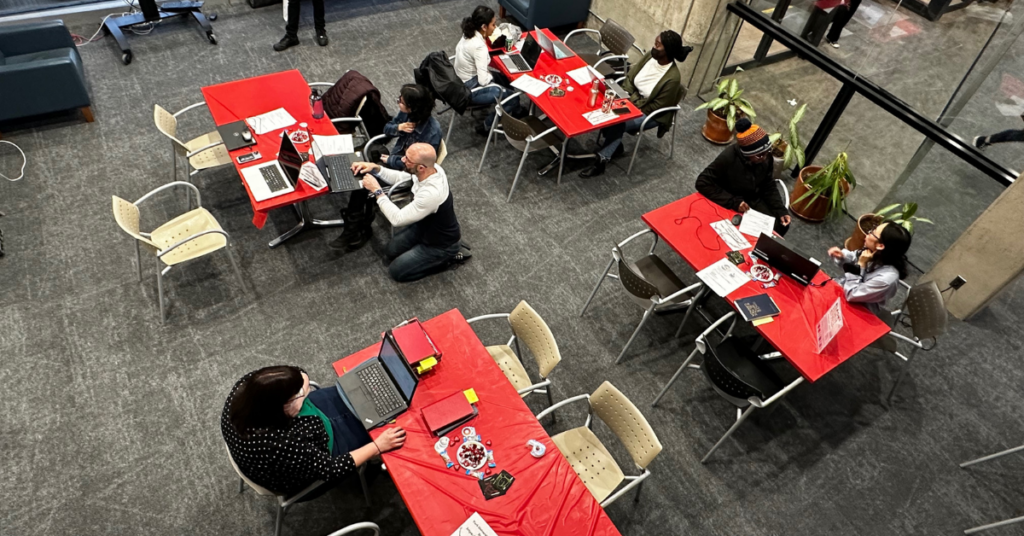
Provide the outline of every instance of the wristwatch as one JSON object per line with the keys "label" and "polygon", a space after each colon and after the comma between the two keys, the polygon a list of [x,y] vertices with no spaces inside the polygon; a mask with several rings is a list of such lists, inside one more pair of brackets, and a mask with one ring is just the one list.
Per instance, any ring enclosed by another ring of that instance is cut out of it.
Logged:
{"label": "wristwatch", "polygon": [[370,193],[369,197],[373,199],[375,199],[380,196],[384,194],[384,191],[380,188],[379,188],[374,191]]}

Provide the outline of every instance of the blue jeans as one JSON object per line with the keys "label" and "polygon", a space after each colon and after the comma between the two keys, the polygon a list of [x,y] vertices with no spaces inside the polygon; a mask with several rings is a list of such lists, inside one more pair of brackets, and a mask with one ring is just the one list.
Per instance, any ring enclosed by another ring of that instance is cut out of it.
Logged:
{"label": "blue jeans", "polygon": [[386,249],[386,254],[389,259],[393,259],[388,268],[390,277],[397,282],[409,282],[418,280],[446,269],[453,258],[459,251],[460,244],[456,243],[446,248],[441,248],[423,244],[420,238],[419,223],[415,223],[402,229],[398,230]]}
{"label": "blue jeans", "polygon": [[[508,97],[514,93],[509,89],[491,86],[472,93],[470,101],[472,105],[479,105],[494,104]],[[519,99],[515,99],[503,105],[504,110],[510,114],[519,111],[520,106]],[[492,107],[485,120],[484,126],[489,130],[495,118],[496,114]],[[465,82],[466,87],[472,90],[480,85],[476,77],[474,77]]]}
{"label": "blue jeans", "polygon": [[[605,139],[605,144],[597,153],[603,162],[611,159],[615,151],[621,146],[624,133],[628,133],[634,135],[640,132],[641,124],[647,115],[641,115],[640,117],[621,123],[604,128],[601,132]],[[646,126],[646,131],[659,125],[655,121],[650,121]]]}

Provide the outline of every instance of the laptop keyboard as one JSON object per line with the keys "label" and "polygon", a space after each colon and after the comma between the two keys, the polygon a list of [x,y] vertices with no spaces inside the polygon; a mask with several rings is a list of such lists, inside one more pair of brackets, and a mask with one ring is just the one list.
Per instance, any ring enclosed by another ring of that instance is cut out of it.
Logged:
{"label": "laptop keyboard", "polygon": [[339,192],[352,191],[360,189],[359,183],[354,176],[351,170],[351,160],[348,156],[334,155],[324,157],[328,171],[330,187],[332,192]]}
{"label": "laptop keyboard", "polygon": [[518,55],[510,55],[509,58],[515,66],[519,71],[527,71],[531,69],[529,65],[522,56],[517,54]]}
{"label": "laptop keyboard", "polygon": [[266,166],[258,168],[266,184],[271,192],[275,192],[287,189],[289,185],[286,179],[282,175],[277,166]]}
{"label": "laptop keyboard", "polygon": [[359,378],[370,394],[379,416],[385,416],[403,407],[404,403],[397,393],[390,379],[381,366],[369,366],[358,371],[357,373]]}

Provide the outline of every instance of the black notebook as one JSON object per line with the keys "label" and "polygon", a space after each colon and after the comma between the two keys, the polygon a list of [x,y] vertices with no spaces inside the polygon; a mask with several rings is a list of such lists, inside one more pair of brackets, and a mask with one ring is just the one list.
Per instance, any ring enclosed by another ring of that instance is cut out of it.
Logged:
{"label": "black notebook", "polygon": [[733,301],[734,305],[743,317],[748,322],[767,317],[772,317],[780,314],[780,310],[772,299],[768,294],[761,294]]}

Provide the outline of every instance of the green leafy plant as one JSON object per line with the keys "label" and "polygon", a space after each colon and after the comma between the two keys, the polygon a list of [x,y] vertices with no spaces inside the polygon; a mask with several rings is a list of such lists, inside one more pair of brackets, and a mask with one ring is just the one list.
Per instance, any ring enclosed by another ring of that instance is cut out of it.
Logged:
{"label": "green leafy plant", "polygon": [[722,79],[717,86],[718,97],[699,106],[694,110],[708,109],[725,119],[729,130],[734,130],[736,121],[738,117],[738,113],[741,112],[751,119],[755,118],[756,114],[751,103],[742,97],[744,90],[740,89],[736,79]]}
{"label": "green leafy plant", "polygon": [[788,131],[787,146],[784,153],[784,158],[783,167],[789,169],[795,166],[802,169],[805,165],[805,152],[801,142],[797,126],[798,122],[802,119],[805,113],[807,104],[805,103],[800,106],[795,112],[788,124]]}
{"label": "green leafy plant", "polygon": [[856,180],[849,167],[847,153],[841,152],[831,163],[809,177],[804,181],[807,191],[791,204],[796,205],[805,202],[809,204],[817,197],[824,198],[829,206],[825,217],[831,219],[838,218],[846,209],[846,198],[849,192],[841,185],[844,181],[848,183],[850,192],[856,187]]}
{"label": "green leafy plant", "polygon": [[918,209],[918,203],[907,203],[903,204],[897,203],[885,207],[879,210],[876,214],[885,218],[885,222],[891,222],[899,225],[905,228],[909,233],[913,234],[914,230],[914,222],[921,222],[935,224],[931,220],[915,216]]}

